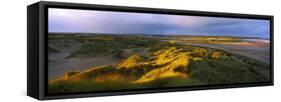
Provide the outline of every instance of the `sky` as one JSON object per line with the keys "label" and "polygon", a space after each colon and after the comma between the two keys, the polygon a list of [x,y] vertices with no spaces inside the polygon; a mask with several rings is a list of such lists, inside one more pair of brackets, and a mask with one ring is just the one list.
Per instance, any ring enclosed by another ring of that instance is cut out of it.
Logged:
{"label": "sky", "polygon": [[48,13],[48,32],[55,32],[88,33],[98,33],[121,34],[140,34],[175,35],[197,35],[220,36],[229,36],[252,37],[269,38],[270,34],[270,24],[269,20],[248,19],[232,18],[213,17],[193,16],[172,15],[162,14],[136,13],[122,12],[100,11],[89,10],[67,9],[49,8]]}

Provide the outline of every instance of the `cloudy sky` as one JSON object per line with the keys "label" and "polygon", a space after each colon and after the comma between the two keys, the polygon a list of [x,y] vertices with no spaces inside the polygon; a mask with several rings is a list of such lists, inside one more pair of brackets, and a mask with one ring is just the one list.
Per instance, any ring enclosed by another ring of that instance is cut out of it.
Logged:
{"label": "cloudy sky", "polygon": [[117,12],[103,11],[82,10],[66,9],[60,9],[50,8],[48,12],[49,14],[48,18],[48,22],[49,32],[71,32],[94,33],[102,33],[125,34],[152,34],[175,35],[200,35],[223,36],[233,36],[256,37],[269,38],[269,20],[242,19],[232,18],[205,17],[195,16],[186,16],[172,15],[158,14],[136,13]]}

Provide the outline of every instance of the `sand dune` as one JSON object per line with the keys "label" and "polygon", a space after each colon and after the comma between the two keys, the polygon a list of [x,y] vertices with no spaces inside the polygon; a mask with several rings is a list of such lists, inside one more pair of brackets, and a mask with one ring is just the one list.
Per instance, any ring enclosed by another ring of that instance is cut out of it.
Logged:
{"label": "sand dune", "polygon": [[267,63],[270,63],[270,47],[269,43],[263,42],[231,42],[213,43],[198,43],[182,42],[178,42],[176,43],[182,44],[193,45],[207,47],[224,50],[229,52],[232,53],[245,56],[251,58]]}

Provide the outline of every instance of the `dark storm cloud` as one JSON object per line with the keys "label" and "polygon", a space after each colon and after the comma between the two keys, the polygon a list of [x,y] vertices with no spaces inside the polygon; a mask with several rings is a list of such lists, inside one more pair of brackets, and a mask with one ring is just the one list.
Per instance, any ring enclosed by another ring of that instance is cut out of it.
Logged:
{"label": "dark storm cloud", "polygon": [[175,35],[207,35],[230,36],[239,36],[258,37],[269,38],[269,21],[265,20],[243,19],[223,18],[209,17],[187,16],[170,15],[156,14],[132,13],[119,12],[97,11],[82,10],[60,9],[49,9],[49,32],[72,32],[95,33],[102,33],[125,34],[152,34]]}

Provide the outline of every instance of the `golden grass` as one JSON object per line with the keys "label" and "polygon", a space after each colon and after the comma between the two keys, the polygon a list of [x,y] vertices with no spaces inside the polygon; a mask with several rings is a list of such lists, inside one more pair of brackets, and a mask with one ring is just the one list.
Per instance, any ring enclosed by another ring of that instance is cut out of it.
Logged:
{"label": "golden grass", "polygon": [[213,51],[211,54],[211,58],[215,59],[224,58],[228,58],[228,57],[225,53],[217,51]]}
{"label": "golden grass", "polygon": [[153,54],[153,58],[155,59],[154,62],[155,65],[164,65],[173,61],[177,59],[179,57],[177,57],[178,55],[177,54],[182,50],[180,49],[176,49],[175,47],[171,47],[169,48],[157,51],[154,53]]}
{"label": "golden grass", "polygon": [[133,55],[131,56],[125,60],[119,63],[117,66],[118,69],[124,68],[127,69],[139,67],[142,65],[144,59],[140,56],[138,55]]}
{"label": "golden grass", "polygon": [[194,48],[192,51],[192,53],[198,57],[203,57],[208,56],[208,50],[207,50],[203,48],[197,47],[198,48]]}
{"label": "golden grass", "polygon": [[95,82],[99,82],[112,81],[117,81],[115,80],[121,81],[122,79],[122,81],[126,79],[120,74],[104,74],[106,75],[101,75],[94,78]]}
{"label": "golden grass", "polygon": [[[118,64],[114,65],[108,65],[90,68],[87,70],[79,72],[67,72],[64,77],[49,81],[49,92],[55,93],[74,92],[81,92],[97,90],[99,91],[108,90],[130,89],[151,87],[182,86],[195,85],[205,83],[219,83],[240,82],[240,80],[256,80],[251,78],[253,77],[248,77],[249,72],[243,71],[247,68],[242,59],[240,63],[234,61],[240,61],[237,58],[230,55],[226,52],[221,50],[211,49],[203,47],[191,46],[178,48],[176,47],[166,47],[156,51],[150,51],[149,56],[133,55],[122,61]],[[243,66],[246,68],[238,69],[235,67],[237,65]],[[243,77],[236,77],[243,75]],[[254,63],[253,65],[258,64]],[[226,60],[231,59],[233,60]]]}
{"label": "golden grass", "polygon": [[134,82],[136,83],[140,83],[149,82],[160,78],[177,77],[187,77],[187,74],[182,72],[178,72],[177,73],[176,68],[188,68],[189,60],[189,56],[187,52],[181,52],[181,49],[176,49],[175,47],[171,47],[163,50],[158,51],[155,53],[154,54],[156,57],[154,61],[155,65],[159,65],[161,66],[160,68],[156,68],[153,70],[145,74],[139,79]]}

